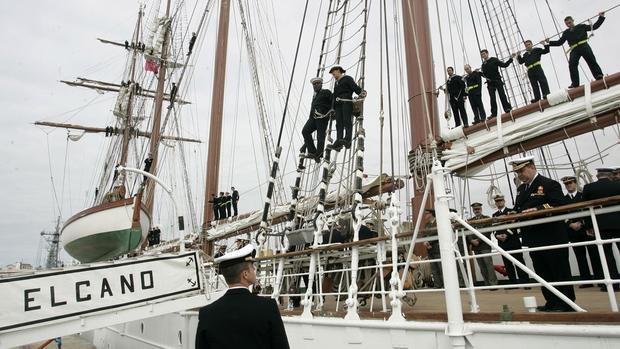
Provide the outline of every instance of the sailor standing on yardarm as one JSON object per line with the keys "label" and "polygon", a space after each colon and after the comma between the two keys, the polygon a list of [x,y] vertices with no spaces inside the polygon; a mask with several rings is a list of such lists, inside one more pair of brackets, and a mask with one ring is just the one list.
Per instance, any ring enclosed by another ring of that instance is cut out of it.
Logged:
{"label": "sailor standing on yardarm", "polygon": [[565,24],[568,28],[562,34],[559,40],[551,41],[547,39],[549,46],[562,46],[566,41],[570,47],[569,69],[571,80],[571,86],[568,88],[574,88],[580,86],[579,69],[578,71],[579,60],[583,57],[588,65],[589,69],[596,80],[603,79],[603,73],[588,42],[588,36],[587,32],[595,30],[601,26],[605,19],[605,12],[600,12],[598,19],[593,25],[583,24],[575,25],[572,16],[567,16],[564,20]]}
{"label": "sailor standing on yardarm", "polygon": [[464,67],[466,74],[464,77],[467,86],[466,88],[466,92],[473,112],[474,118],[473,124],[476,124],[485,120],[486,120],[486,114],[482,100],[482,74],[478,71],[473,71],[470,65],[466,64]]}
{"label": "sailor standing on yardarm", "polygon": [[497,57],[489,57],[489,52],[485,49],[480,51],[483,62],[481,68],[482,74],[486,79],[487,86],[489,94],[491,107],[491,115],[488,117],[492,118],[497,116],[497,100],[496,91],[500,99],[504,112],[509,113],[512,107],[508,100],[504,87],[504,83],[500,74],[499,68],[507,68],[513,61],[512,57],[505,62],[500,61]]}
{"label": "sailor standing on yardarm", "polygon": [[528,76],[533,90],[534,98],[531,102],[532,103],[538,102],[541,98],[541,91],[543,100],[550,92],[547,79],[541,64],[541,55],[549,53],[549,45],[544,45],[544,49],[540,48],[534,48],[531,40],[526,40],[524,43],[526,49],[523,55],[517,55],[518,62],[526,67],[528,72]]}
{"label": "sailor standing on yardarm", "polygon": [[448,79],[446,84],[450,105],[454,116],[455,126],[456,127],[460,126],[462,122],[464,128],[469,127],[465,105],[465,99],[467,98],[466,87],[464,80],[460,75],[455,74],[453,66],[447,68]]}

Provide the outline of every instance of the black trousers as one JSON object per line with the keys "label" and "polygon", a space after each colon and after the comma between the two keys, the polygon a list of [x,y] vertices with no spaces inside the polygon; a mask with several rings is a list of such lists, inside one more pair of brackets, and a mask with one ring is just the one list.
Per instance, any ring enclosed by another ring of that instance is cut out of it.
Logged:
{"label": "black trousers", "polygon": [[482,95],[481,93],[479,94],[469,94],[468,97],[474,116],[474,122],[484,121],[486,118],[486,114],[482,100]]}
{"label": "black trousers", "polygon": [[216,220],[219,220],[219,212],[218,207],[214,206],[213,209],[213,214],[214,218],[212,219]]}
{"label": "black trousers", "polygon": [[450,104],[454,117],[456,127],[461,126],[461,122],[464,126],[468,126],[468,122],[464,99],[462,98],[456,99],[450,98]]}
{"label": "black trousers", "polygon": [[[560,281],[570,281],[572,277],[569,262],[569,253],[568,248],[561,248],[559,249],[538,251],[530,252],[530,256],[533,262],[534,268],[536,273],[545,280],[549,282]],[[546,307],[563,307],[568,305],[548,290],[541,286],[541,290],[546,301]],[[573,286],[555,286],[558,290],[572,300],[576,300]]]}
{"label": "black trousers", "polygon": [[497,108],[496,91],[499,96],[504,112],[508,113],[512,108],[511,104],[509,102],[505,92],[503,82],[493,82],[489,81],[487,85],[488,90],[490,98],[491,110],[491,117],[497,117]]}
{"label": "black trousers", "polygon": [[225,206],[221,206],[218,208],[219,212],[219,219],[223,219],[227,218],[226,212],[226,208]]}
{"label": "black trousers", "polygon": [[[502,255],[502,259],[509,279],[512,283],[517,283],[519,282],[524,283],[528,281],[529,277],[527,273],[521,269],[515,266],[510,260],[503,256]],[[521,249],[521,245],[517,242],[504,242],[498,241],[500,247],[505,250],[508,251]],[[521,263],[525,265],[525,262],[522,253],[510,254]]]}
{"label": "black trousers", "polygon": [[541,91],[542,93],[542,98],[546,98],[546,97],[550,92],[548,82],[544,71],[541,66],[537,66],[528,70],[528,75],[532,88],[535,100],[537,101],[541,99]]}
{"label": "black trousers", "polygon": [[[612,279],[616,279],[620,278],[620,275],[617,268],[617,264],[615,258],[613,254],[613,247],[612,249],[613,244],[604,244],[603,247],[605,254],[607,265]],[[615,231],[601,231],[601,238],[605,239],[620,238],[620,229]],[[616,243],[617,248],[620,250],[620,244]]]}
{"label": "black trousers", "polygon": [[233,201],[232,204],[233,209],[234,213],[234,216],[237,216],[238,214],[238,212],[237,201]]}
{"label": "black trousers", "polygon": [[[579,246],[571,247],[575,255],[577,262],[581,280],[588,280],[593,278],[602,278],[603,274],[598,249],[596,245],[592,245],[588,246]],[[574,243],[595,240],[592,238],[573,234],[569,234],[569,241]],[[592,268],[592,272],[590,272],[590,267],[588,263],[588,255],[589,255]]]}
{"label": "black trousers", "polygon": [[352,116],[352,102],[338,102],[334,107],[336,122],[337,140],[343,140],[349,142],[352,140],[352,127],[353,123]]}
{"label": "black trousers", "polygon": [[[317,119],[312,117],[307,120],[302,130],[302,134],[304,139],[304,142],[307,152],[311,154],[315,154],[319,155],[323,152],[325,143],[326,133],[329,121],[328,117]],[[316,131],[317,133],[317,146],[315,147],[313,138],[312,137],[312,133]]]}
{"label": "black trousers", "polygon": [[571,86],[576,87],[580,85],[579,72],[578,68],[579,60],[583,57],[587,64],[591,72],[595,79],[599,79],[603,77],[602,71],[596,60],[596,58],[591,48],[587,42],[578,46],[571,50],[570,54],[569,63],[569,69],[571,80]]}
{"label": "black trousers", "polygon": [[232,206],[229,202],[226,206],[226,209],[227,217],[231,217],[232,216],[231,213],[231,207],[232,209],[231,205]]}

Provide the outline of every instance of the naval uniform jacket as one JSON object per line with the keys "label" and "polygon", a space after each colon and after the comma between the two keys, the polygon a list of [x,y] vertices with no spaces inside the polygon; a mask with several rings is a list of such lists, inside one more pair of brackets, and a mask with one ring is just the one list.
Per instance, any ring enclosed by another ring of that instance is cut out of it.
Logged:
{"label": "naval uniform jacket", "polygon": [[[604,198],[617,195],[620,195],[620,182],[614,182],[607,178],[602,178],[594,182],[585,185],[582,194],[582,200],[585,201]],[[620,231],[620,213],[616,212],[609,213],[596,216],[600,231]],[[591,221],[588,225],[591,227]]]}
{"label": "naval uniform jacket", "polygon": [[472,71],[472,72],[465,76],[464,79],[467,85],[466,91],[468,96],[469,95],[481,95],[482,93],[482,78],[481,73],[476,71]]}
{"label": "naval uniform jacket", "polygon": [[[506,240],[502,242],[498,238],[498,244],[503,248],[511,250],[512,249],[517,249],[521,248],[521,243],[519,239],[519,235],[516,229],[506,229],[504,230],[499,230],[494,232],[495,236],[503,234],[507,236]],[[492,217],[497,217],[506,215],[515,210],[505,207],[498,210],[492,214]]]}
{"label": "naval uniform jacket", "polygon": [[448,78],[446,83],[447,89],[449,95],[451,100],[457,101],[461,101],[467,95],[466,90],[466,86],[463,78],[459,75],[455,74]]}
{"label": "naval uniform jacket", "polygon": [[311,105],[310,118],[321,118],[325,117],[327,113],[328,113],[332,106],[332,93],[327,89],[322,89],[314,94],[313,99]]}
{"label": "naval uniform jacket", "polygon": [[549,45],[544,45],[544,49],[540,48],[534,48],[530,51],[525,51],[522,56],[520,55],[517,57],[520,64],[524,64],[528,70],[538,67],[541,65],[532,66],[540,62],[542,55],[550,52]]}
{"label": "naval uniform jacket", "polygon": [[[518,212],[531,208],[536,208],[539,210],[560,206],[564,204],[564,195],[560,184],[556,181],[538,174],[537,174],[529,186],[525,183],[520,185],[517,189],[517,195],[514,209]],[[568,239],[564,225],[562,221],[525,226],[521,228],[523,246],[534,247],[567,243]]]}
{"label": "naval uniform jacket", "polygon": [[487,79],[487,83],[489,84],[498,86],[504,84],[499,71],[499,67],[506,68],[513,62],[513,57],[510,58],[505,62],[500,61],[497,57],[491,57],[482,63],[481,69],[483,76]]}
{"label": "naval uniform jacket", "polygon": [[351,99],[354,91],[357,95],[361,94],[362,90],[357,84],[351,76],[345,75],[338,80],[336,80],[334,88],[333,96],[333,100],[335,104],[339,104],[343,102],[336,101],[336,98],[347,99]]}
{"label": "naval uniform jacket", "polygon": [[235,288],[229,290],[218,300],[200,309],[198,326],[196,336],[195,349],[290,349],[282,320],[276,303],[273,299],[252,295],[247,288]]}
{"label": "naval uniform jacket", "polygon": [[605,19],[605,17],[599,16],[598,20],[594,23],[592,27],[587,24],[581,24],[575,25],[571,28],[566,29],[562,34],[559,40],[551,41],[549,42],[549,46],[561,46],[564,42],[568,42],[568,44],[571,48],[575,45],[587,40],[588,38],[587,32],[591,30],[591,29],[596,30],[601,26]]}
{"label": "naval uniform jacket", "polygon": [[[585,241],[588,237],[586,231],[584,224],[580,230],[576,231],[569,227],[570,224],[574,222],[582,222],[583,224],[583,219],[574,219],[572,220],[567,220],[566,228],[568,236],[570,241],[574,242]],[[571,199],[570,193],[565,195],[565,204],[573,204],[582,201],[582,194],[583,193],[576,191]]]}

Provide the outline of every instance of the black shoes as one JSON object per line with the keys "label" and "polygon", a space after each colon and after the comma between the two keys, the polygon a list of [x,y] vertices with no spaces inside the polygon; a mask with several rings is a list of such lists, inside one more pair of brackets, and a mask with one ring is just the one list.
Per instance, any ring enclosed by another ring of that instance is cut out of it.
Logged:
{"label": "black shoes", "polygon": [[350,149],[351,145],[351,141],[344,140],[338,139],[333,143],[332,147],[334,150],[339,152],[344,146],[346,149]]}
{"label": "black shoes", "polygon": [[591,288],[595,286],[592,284],[581,284],[583,285],[579,285],[578,288],[580,289]]}
{"label": "black shoes", "polygon": [[530,101],[533,105],[533,103],[536,103],[540,101],[540,99],[533,99]]}

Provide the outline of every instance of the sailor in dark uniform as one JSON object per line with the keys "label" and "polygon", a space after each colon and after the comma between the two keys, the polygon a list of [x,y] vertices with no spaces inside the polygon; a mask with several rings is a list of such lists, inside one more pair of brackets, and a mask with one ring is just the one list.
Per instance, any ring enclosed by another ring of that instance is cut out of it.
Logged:
{"label": "sailor in dark uniform", "polygon": [[330,69],[329,73],[334,77],[335,81],[333,96],[333,100],[336,122],[337,139],[334,143],[334,147],[338,152],[343,146],[348,149],[351,145],[352,135],[352,128],[353,122],[352,117],[353,107],[352,102],[339,100],[340,99],[352,99],[352,94],[355,93],[361,98],[365,98],[367,94],[354,80],[351,76],[344,75],[345,71],[341,66],[335,66]]}
{"label": "sailor in dark uniform", "polygon": [[[317,77],[310,80],[314,90],[314,94],[311,105],[309,118],[303,128],[302,133],[304,140],[304,147],[307,152],[306,157],[313,159],[319,163],[323,153],[325,143],[326,133],[330,117],[330,112],[332,105],[332,93],[327,89],[322,89],[323,80]],[[317,134],[317,146],[315,147],[312,135],[316,130]]]}
{"label": "sailor in dark uniform", "polygon": [[460,126],[462,122],[464,128],[469,127],[465,105],[465,99],[467,98],[466,87],[464,80],[460,75],[455,75],[453,67],[447,67],[448,79],[446,83],[446,87],[452,112],[454,117],[455,127]]}
{"label": "sailor in dark uniform", "polygon": [[[517,250],[521,249],[522,247],[520,239],[516,229],[495,230],[494,234],[500,247],[506,251]],[[519,283],[526,283],[529,281],[529,277],[527,273],[513,264],[510,260],[502,256],[507,275],[509,279],[510,283],[516,284]],[[495,195],[494,200],[497,210],[491,216],[496,217],[507,215],[513,210],[506,207],[505,204],[505,199],[503,195]],[[522,253],[510,254],[520,262],[525,265],[525,262]]]}
{"label": "sailor in dark uniform", "polygon": [[473,124],[486,120],[486,114],[482,100],[482,76],[480,72],[472,70],[470,65],[466,64],[464,67],[466,74],[464,78],[467,86],[466,91],[474,116]]}
{"label": "sailor in dark uniform", "polygon": [[[597,169],[597,179],[599,180],[585,185],[583,189],[582,198],[585,201],[604,198],[617,195],[620,195],[620,182],[614,182],[609,179],[613,173],[613,168],[601,168]],[[618,218],[618,212],[596,215],[598,225],[602,239],[607,239],[620,238],[620,221]],[[616,265],[617,264],[613,254],[612,244],[604,244],[603,246],[607,263],[610,273],[611,279],[616,279],[620,278]],[[618,284],[614,284],[614,290],[618,291],[620,287]],[[594,229],[589,221],[590,230]],[[620,249],[620,244],[616,242],[616,246]],[[600,291],[607,291],[603,287]],[[592,231],[588,234],[593,235]]]}
{"label": "sailor in dark uniform", "polygon": [[578,68],[580,57],[584,58],[592,74],[596,80],[602,79],[604,75],[588,42],[588,31],[597,29],[601,26],[605,19],[605,12],[600,12],[598,20],[593,25],[583,24],[575,25],[573,19],[570,15],[564,19],[565,24],[568,28],[562,34],[559,40],[552,41],[546,40],[550,46],[562,46],[566,41],[570,47],[569,69],[571,80],[571,84],[570,88],[578,87],[580,83],[579,78],[579,72]]}
{"label": "sailor in dark uniform", "polygon": [[[515,211],[523,213],[547,209],[563,205],[565,201],[563,192],[559,183],[538,173],[532,156],[511,160],[512,168],[517,174],[522,184],[517,188],[517,195],[515,203]],[[561,281],[569,281],[572,277],[569,262],[569,252],[567,247],[558,249],[537,251],[530,252],[535,272],[548,282]],[[523,245],[530,247],[536,247],[568,243],[568,237],[562,221],[521,227]],[[539,309],[546,311],[574,311],[571,307],[545,288],[540,288],[547,303]],[[574,302],[575,296],[573,286],[556,286],[556,288]]]}
{"label": "sailor in dark uniform", "polygon": [[228,217],[227,215],[226,208],[226,197],[224,193],[225,192],[220,192],[220,195],[218,199],[218,203],[219,219],[224,219]]}
{"label": "sailor in dark uniform", "polygon": [[[576,258],[580,275],[580,280],[590,280],[594,277],[590,270],[587,254],[589,254],[596,280],[603,277],[598,249],[596,245],[590,245],[588,246],[573,246],[572,248]],[[575,243],[589,241],[593,241],[594,237],[587,234],[585,225],[583,219],[566,220],[566,228],[569,241]],[[566,176],[561,179],[567,191],[565,198],[568,205],[582,201],[582,193],[577,190],[577,181],[575,176]],[[582,284],[578,288],[585,288],[594,287],[591,284]]]}
{"label": "sailor in dark uniform", "polygon": [[219,266],[220,272],[224,277],[229,287],[228,291],[220,298],[214,302],[200,309],[196,338],[195,349],[213,348],[222,349],[288,349],[289,345],[281,316],[276,302],[272,299],[253,295],[249,292],[249,287],[257,282],[256,269],[253,259],[255,252],[254,246],[248,245],[243,248],[215,259]]}
{"label": "sailor in dark uniform", "polygon": [[526,40],[524,43],[526,49],[523,55],[518,55],[517,57],[519,64],[523,64],[527,69],[528,75],[534,95],[534,99],[530,103],[535,103],[541,99],[541,91],[543,99],[550,93],[549,86],[547,79],[541,64],[541,55],[549,53],[549,45],[544,45],[544,48],[534,48],[531,40]]}
{"label": "sailor in dark uniform", "polygon": [[238,190],[235,189],[235,187],[231,187],[232,193],[231,197],[232,199],[233,215],[236,216],[238,215],[238,202],[240,198],[240,196]]}
{"label": "sailor in dark uniform", "polygon": [[[497,278],[493,263],[492,256],[487,256],[485,257],[475,258],[480,269],[480,272],[483,277],[485,286],[492,286],[497,285]],[[487,244],[474,235],[469,235],[467,240],[476,255],[483,254],[491,253],[491,246]],[[478,202],[471,203],[471,205],[474,215],[467,221],[473,221],[488,218],[490,217],[482,214],[482,204]],[[491,231],[483,233],[487,238],[491,239]],[[478,225],[479,229],[482,226]],[[490,289],[493,291],[497,289]]]}
{"label": "sailor in dark uniform", "polygon": [[497,57],[489,57],[489,52],[484,48],[481,52],[481,57],[483,61],[481,68],[482,74],[486,79],[487,87],[489,92],[491,107],[491,118],[497,116],[497,110],[496,91],[499,96],[504,112],[509,113],[512,107],[506,95],[504,88],[504,83],[500,74],[499,67],[506,68],[514,61],[512,57],[505,62],[500,61]]}
{"label": "sailor in dark uniform", "polygon": [[211,194],[211,200],[208,202],[212,204],[213,216],[213,220],[217,221],[218,219],[219,221],[219,197],[216,197],[215,194]]}

